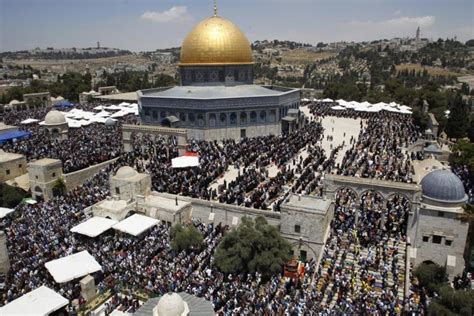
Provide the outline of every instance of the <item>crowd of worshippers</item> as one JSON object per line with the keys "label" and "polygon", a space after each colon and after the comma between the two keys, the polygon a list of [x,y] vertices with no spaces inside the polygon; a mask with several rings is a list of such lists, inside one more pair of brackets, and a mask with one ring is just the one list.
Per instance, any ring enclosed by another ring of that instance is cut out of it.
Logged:
{"label": "crowd of worshippers", "polygon": [[385,203],[376,192],[368,192],[358,201],[351,189],[342,189],[336,196],[334,217],[330,225],[330,234],[326,242],[320,267],[319,266],[316,282],[317,295],[315,299],[323,308],[326,312],[337,311],[344,314],[395,315],[423,308],[408,300],[403,300],[405,258],[404,249],[401,245],[405,243],[407,218],[410,206],[405,197],[397,196]]}
{"label": "crowd of worshippers", "polygon": [[[405,198],[396,198],[385,204],[374,194],[365,195],[359,203],[346,192],[341,192],[337,198],[335,215],[321,265],[317,267],[313,260],[306,262],[304,279],[296,283],[278,274],[267,280],[259,274],[223,274],[213,265],[213,253],[229,227],[219,224],[205,224],[197,220],[191,222],[203,235],[203,246],[179,252],[171,248],[171,228],[166,224],[160,224],[136,237],[110,230],[96,238],[91,238],[69,232],[72,227],[87,219],[84,209],[109,195],[107,180],[126,161],[119,161],[83,185],[61,197],[33,205],[23,205],[11,216],[5,217],[0,224],[6,233],[11,266],[0,296],[2,305],[42,285],[48,286],[67,298],[82,301],[78,280],[57,284],[43,265],[48,261],[85,250],[92,254],[102,267],[102,271],[93,274],[100,294],[110,290],[115,294],[128,290],[143,292],[153,295],[163,295],[170,290],[178,292],[183,291],[211,301],[216,311],[225,315],[242,314],[303,314],[310,311],[326,314],[338,309],[366,314],[396,312],[402,308],[408,312],[414,303],[399,301],[398,289],[403,272],[399,271],[403,254],[398,248],[404,242],[406,229],[406,213],[409,206]],[[129,307],[137,306],[131,301]]]}
{"label": "crowd of worshippers", "polygon": [[[21,126],[21,129],[32,133],[32,136],[26,139],[6,142],[2,147],[5,151],[17,153],[25,155],[28,161],[32,161],[43,158],[50,158],[62,160],[63,166],[63,172],[68,173],[82,169],[117,157],[123,154],[121,124],[125,123],[130,124],[136,123],[137,119],[134,115],[129,115],[118,120],[116,125],[112,126],[105,126],[104,124],[96,123],[78,128],[70,128],[68,132],[68,139],[60,139],[50,137],[46,130],[38,124],[33,124]],[[43,109],[34,109],[36,110],[12,111],[4,113],[5,122],[12,124],[19,124],[23,118],[34,118],[42,120],[49,110]],[[75,107],[85,110],[90,110],[98,104],[96,103]]]}
{"label": "crowd of worshippers", "polygon": [[469,171],[469,167],[466,165],[462,166],[459,166],[452,169],[455,174],[460,178],[463,184],[468,197],[468,201],[466,201],[470,204],[474,204],[474,174],[473,174]]}
{"label": "crowd of worshippers", "polygon": [[[139,291],[154,295],[163,295],[170,290],[178,292],[182,291],[211,300],[216,311],[227,315],[234,314],[274,313],[287,311],[296,312],[304,312],[307,304],[311,304],[306,291],[310,286],[309,281],[314,271],[314,261],[306,262],[307,273],[303,282],[297,287],[285,282],[280,274],[273,277],[269,280],[264,280],[260,274],[224,274],[218,271],[213,263],[213,253],[228,227],[222,225],[204,224],[196,220],[191,222],[204,236],[203,246],[180,252],[171,249],[171,230],[167,224],[159,224],[138,237],[131,236],[111,230],[96,238],[91,238],[69,232],[71,228],[86,219],[83,209],[97,202],[109,194],[106,183],[109,175],[119,167],[119,163],[98,175],[82,186],[62,197],[56,197],[47,202],[21,206],[15,214],[2,219],[1,225],[7,236],[7,244],[10,255],[11,267],[5,281],[5,286],[0,293],[1,306],[42,285],[48,286],[70,300],[77,299],[83,303],[78,280],[57,284],[44,266],[46,262],[84,250],[92,254],[102,267],[102,271],[93,274],[100,294],[109,290],[113,293],[119,293],[125,290]],[[128,306],[128,310],[136,308],[138,304],[132,300],[127,303],[118,298],[111,303],[111,310],[115,305]]]}

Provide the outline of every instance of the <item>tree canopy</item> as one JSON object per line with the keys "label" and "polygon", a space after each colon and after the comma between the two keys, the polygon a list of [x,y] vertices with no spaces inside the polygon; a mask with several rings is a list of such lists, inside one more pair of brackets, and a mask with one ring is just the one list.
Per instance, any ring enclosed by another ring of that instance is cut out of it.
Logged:
{"label": "tree canopy", "polygon": [[12,208],[16,207],[22,200],[24,198],[28,196],[28,193],[20,188],[11,186],[5,183],[0,183],[0,205],[1,207]]}
{"label": "tree canopy", "polygon": [[174,250],[179,251],[194,249],[200,248],[202,246],[203,236],[194,226],[190,226],[184,227],[179,224],[177,224],[171,228],[171,239],[172,237],[171,245]]}
{"label": "tree canopy", "polygon": [[473,315],[474,309],[474,290],[469,289],[465,290],[455,290],[448,284],[448,280],[445,268],[436,264],[422,263],[414,270],[414,275],[418,278],[420,285],[424,287],[433,298],[428,307],[429,315]]}
{"label": "tree canopy", "polygon": [[258,217],[254,220],[244,217],[241,224],[234,230],[226,234],[218,246],[214,255],[214,260],[217,267],[224,273],[253,273],[258,272],[262,273],[265,278],[282,271],[282,267],[291,257],[290,253],[291,249],[290,245],[280,234],[276,227],[271,225],[262,217]]}

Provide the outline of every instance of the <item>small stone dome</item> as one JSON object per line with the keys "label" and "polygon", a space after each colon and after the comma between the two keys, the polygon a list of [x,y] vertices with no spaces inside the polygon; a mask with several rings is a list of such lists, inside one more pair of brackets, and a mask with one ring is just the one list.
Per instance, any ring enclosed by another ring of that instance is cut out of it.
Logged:
{"label": "small stone dome", "polygon": [[136,174],[137,176],[137,171],[132,168],[128,166],[124,166],[119,169],[116,174],[116,177],[123,178],[130,178],[135,176]]}
{"label": "small stone dome", "polygon": [[423,196],[434,201],[441,202],[454,203],[458,203],[465,202],[467,198],[462,181],[453,173],[449,170],[436,170],[426,175],[421,181],[422,191]]}
{"label": "small stone dome", "polygon": [[163,295],[156,306],[153,311],[153,316],[186,316],[189,312],[187,305],[180,295],[176,293],[169,293]]}
{"label": "small stone dome", "polygon": [[53,110],[49,112],[48,113],[45,118],[45,125],[60,125],[65,124],[67,123],[65,118],[63,114],[61,112],[54,110]]}
{"label": "small stone dome", "polygon": [[115,120],[111,118],[107,118],[105,121],[105,125],[108,126],[114,126],[116,122]]}

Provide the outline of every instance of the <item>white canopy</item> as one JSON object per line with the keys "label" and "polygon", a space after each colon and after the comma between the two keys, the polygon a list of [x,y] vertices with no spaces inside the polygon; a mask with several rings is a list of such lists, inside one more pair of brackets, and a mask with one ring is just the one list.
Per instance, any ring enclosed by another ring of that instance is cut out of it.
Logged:
{"label": "white canopy", "polygon": [[11,213],[16,210],[14,209],[0,207],[0,219],[3,218],[10,213]]}
{"label": "white canopy", "polygon": [[113,226],[114,229],[130,234],[134,236],[137,236],[159,223],[159,220],[142,215],[138,214],[135,214],[123,220],[117,224]]}
{"label": "white canopy", "polygon": [[337,105],[339,106],[335,106],[331,107],[331,109],[336,110],[345,110],[345,107],[341,106]]}
{"label": "white canopy", "polygon": [[321,101],[323,102],[333,102],[333,100],[329,98],[326,98]]}
{"label": "white canopy", "polygon": [[120,106],[114,105],[111,105],[104,107],[104,109],[111,110],[120,110],[123,108]]}
{"label": "white canopy", "polygon": [[118,105],[122,107],[125,106],[130,106],[130,103],[126,102],[123,102]]}
{"label": "white canopy", "polygon": [[172,168],[179,168],[194,167],[199,166],[199,157],[197,156],[181,156],[183,157],[179,157],[172,159]]}
{"label": "white canopy", "polygon": [[37,119],[29,118],[20,122],[22,123],[20,124],[24,124],[25,125],[35,123],[40,121]]}
{"label": "white canopy", "polygon": [[68,305],[69,301],[58,293],[45,286],[42,286],[25,294],[2,307],[0,307],[0,315],[5,316],[43,316],[48,315]]}
{"label": "white canopy", "polygon": [[118,221],[110,219],[99,217],[92,217],[86,221],[79,224],[70,229],[70,231],[87,236],[93,238],[98,236],[109,229],[114,225],[118,223]]}
{"label": "white canopy", "polygon": [[58,283],[62,283],[70,281],[98,271],[103,270],[102,269],[98,262],[87,251],[83,251],[78,253],[47,262],[45,266],[54,279]]}
{"label": "white canopy", "polygon": [[100,105],[95,107],[92,109],[99,111],[104,110],[104,106]]}
{"label": "white canopy", "polygon": [[82,126],[81,122],[76,120],[70,119],[66,119],[68,124],[68,127],[71,128],[80,128]]}
{"label": "white canopy", "polygon": [[95,115],[97,117],[108,117],[112,114],[104,110],[100,112]]}

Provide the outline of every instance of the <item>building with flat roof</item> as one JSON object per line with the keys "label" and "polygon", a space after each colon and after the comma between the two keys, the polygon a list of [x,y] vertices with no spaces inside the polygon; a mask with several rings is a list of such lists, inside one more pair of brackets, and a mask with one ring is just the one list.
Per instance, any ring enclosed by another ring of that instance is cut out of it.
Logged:
{"label": "building with flat roof", "polygon": [[5,181],[13,179],[26,173],[27,171],[27,163],[26,158],[24,155],[6,152],[0,149],[0,181],[4,182]]}

